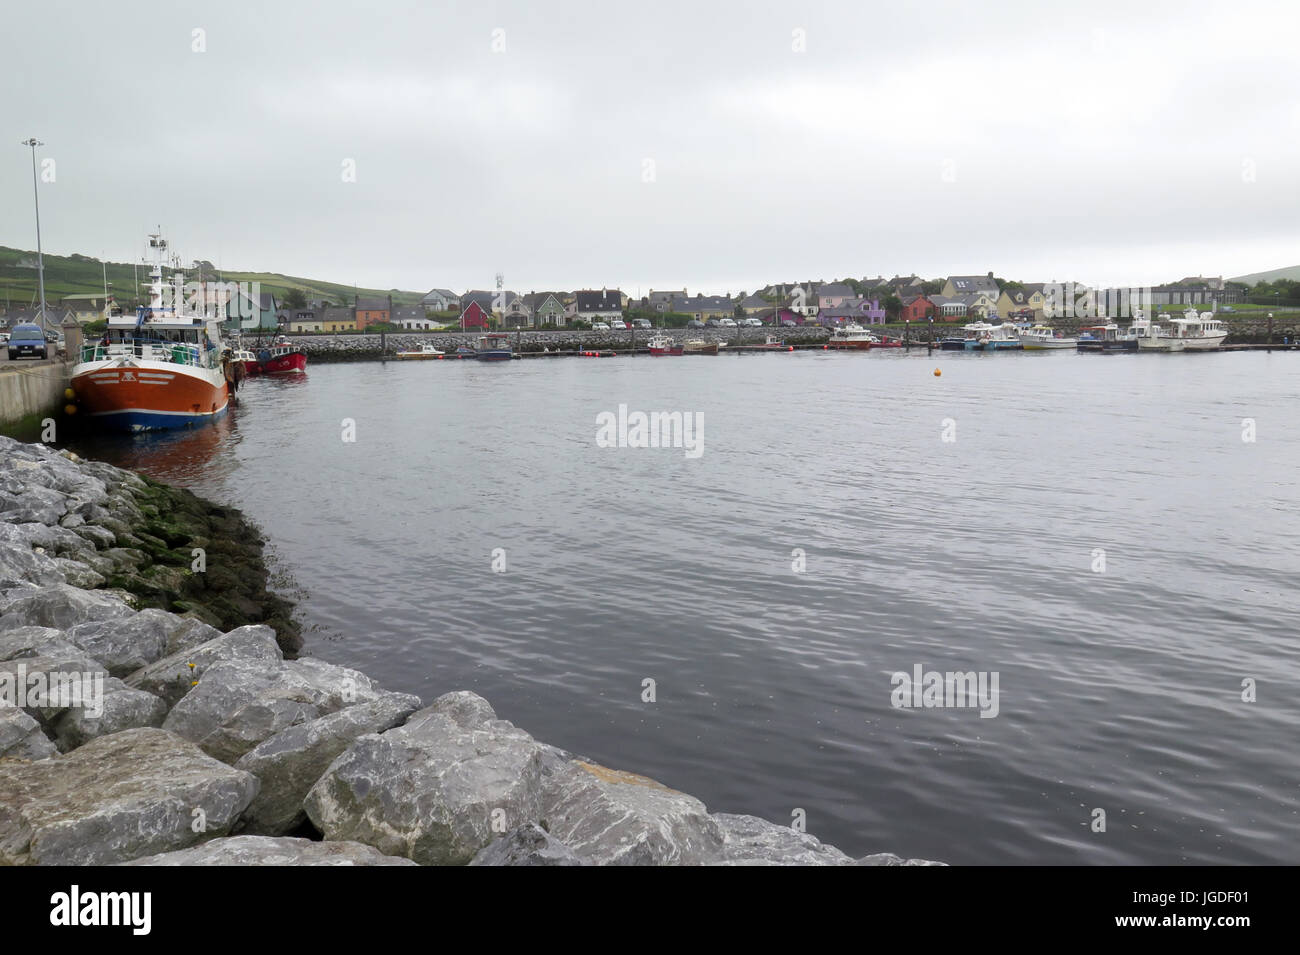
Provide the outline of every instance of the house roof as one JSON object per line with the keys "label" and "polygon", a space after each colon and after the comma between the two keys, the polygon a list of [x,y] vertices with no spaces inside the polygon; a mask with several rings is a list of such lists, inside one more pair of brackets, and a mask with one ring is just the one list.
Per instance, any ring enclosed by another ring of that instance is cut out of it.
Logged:
{"label": "house roof", "polygon": [[394,320],[407,319],[412,319],[425,320],[426,318],[424,307],[420,305],[408,305],[404,306],[394,306],[391,313]]}
{"label": "house roof", "polygon": [[448,289],[434,288],[428,292],[422,301],[439,297],[448,300],[458,300],[460,296]]}
{"label": "house roof", "polygon": [[754,307],[770,307],[770,303],[759,294],[755,293],[747,296],[738,303],[742,306],[747,308]]}
{"label": "house roof", "polygon": [[850,297],[856,295],[851,286],[844,283],[836,282],[832,282],[821,286],[817,291],[818,297],[824,297],[828,296],[837,297]]}
{"label": "house roof", "polygon": [[392,305],[390,297],[381,298],[377,297],[358,297],[356,307],[359,310],[387,310],[391,309]]}
{"label": "house roof", "polygon": [[620,291],[615,289],[605,289],[600,291],[588,290],[581,290],[576,293],[577,307],[579,311],[612,310],[622,310],[622,296]]}
{"label": "house roof", "polygon": [[322,321],[353,321],[355,318],[353,308],[349,306],[328,306],[323,309]]}
{"label": "house roof", "polygon": [[986,275],[966,275],[962,276],[954,275],[947,278],[958,294],[983,291],[998,294],[999,288],[996,282],[990,277]]}
{"label": "house roof", "polygon": [[735,302],[727,296],[705,296],[698,294],[694,298],[678,296],[672,300],[672,311],[680,313],[685,313],[709,311],[724,311],[729,314],[734,310]]}

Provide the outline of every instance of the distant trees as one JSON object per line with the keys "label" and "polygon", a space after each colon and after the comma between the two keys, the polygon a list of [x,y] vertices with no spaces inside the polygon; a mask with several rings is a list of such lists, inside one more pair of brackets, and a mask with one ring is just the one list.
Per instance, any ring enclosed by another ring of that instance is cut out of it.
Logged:
{"label": "distant trees", "polygon": [[902,305],[901,299],[896,295],[890,293],[881,304],[885,311],[888,318],[892,320],[897,320],[901,313]]}
{"label": "distant trees", "polygon": [[283,294],[282,303],[286,308],[295,309],[306,308],[308,303],[306,294],[304,290],[300,288],[291,288]]}
{"label": "distant trees", "polygon": [[928,280],[921,283],[922,293],[927,296],[938,294],[941,292],[946,283],[944,280]]}

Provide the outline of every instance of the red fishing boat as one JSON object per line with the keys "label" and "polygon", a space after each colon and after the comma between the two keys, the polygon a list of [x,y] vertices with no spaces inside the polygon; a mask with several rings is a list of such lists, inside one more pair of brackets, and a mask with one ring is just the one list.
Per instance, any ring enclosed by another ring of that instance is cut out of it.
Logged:
{"label": "red fishing boat", "polygon": [[280,375],[305,373],[307,361],[306,352],[291,344],[284,336],[280,336],[269,346],[256,345],[251,349],[239,349],[235,355],[235,360],[242,361],[247,376],[266,375]]}
{"label": "red fishing boat", "polygon": [[683,344],[674,341],[672,337],[665,335],[657,335],[648,340],[648,348],[651,356],[681,356],[683,352]]}

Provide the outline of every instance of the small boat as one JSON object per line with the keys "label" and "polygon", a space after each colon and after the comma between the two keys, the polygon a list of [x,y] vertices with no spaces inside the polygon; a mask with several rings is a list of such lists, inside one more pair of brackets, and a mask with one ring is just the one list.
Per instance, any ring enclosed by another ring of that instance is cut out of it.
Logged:
{"label": "small boat", "polygon": [[1189,309],[1182,318],[1171,318],[1168,329],[1152,325],[1150,333],[1137,339],[1141,351],[1171,352],[1217,350],[1229,332],[1222,321],[1214,318],[1211,312],[1198,313],[1193,309]]}
{"label": "small boat", "polygon": [[880,339],[863,327],[854,323],[850,323],[835,329],[827,343],[829,348],[849,350],[868,350],[881,344]]}
{"label": "small boat", "polygon": [[693,339],[684,342],[682,346],[682,355],[717,355],[719,351],[719,343],[715,342],[707,342],[703,340]]}
{"label": "small boat", "polygon": [[757,350],[784,352],[793,351],[793,346],[788,344],[783,340],[779,339],[775,336],[768,334],[763,342],[752,347]]}
{"label": "small boat", "polygon": [[683,352],[683,344],[677,342],[670,336],[661,334],[651,338],[648,342],[649,353],[653,356],[682,356]]}
{"label": "small boat", "polygon": [[1023,346],[1020,340],[1017,326],[1009,323],[988,326],[981,338],[977,340],[979,348],[985,351],[1012,350],[1021,350]]}
{"label": "small boat", "polygon": [[1089,326],[1083,328],[1077,342],[1077,351],[1081,353],[1113,353],[1137,351],[1141,328],[1121,330],[1117,324],[1112,322],[1105,325]]}
{"label": "small boat", "polygon": [[440,359],[445,357],[445,353],[430,343],[423,343],[417,348],[398,351],[395,357],[400,360],[423,360]]}
{"label": "small boat", "polygon": [[257,350],[256,354],[259,368],[258,373],[265,375],[298,374],[306,372],[307,356],[303,350],[292,344],[283,336],[278,336],[270,346]]}
{"label": "small boat", "polygon": [[963,325],[963,334],[959,336],[952,336],[942,339],[939,344],[940,350],[982,350],[986,339],[996,326],[980,321]]}
{"label": "small boat", "polygon": [[1019,341],[1025,350],[1042,350],[1073,349],[1077,347],[1078,339],[1074,337],[1065,337],[1048,325],[1035,325],[1027,328],[1021,328],[1018,332]]}
{"label": "small boat", "polygon": [[509,335],[503,334],[489,334],[480,337],[478,347],[475,351],[474,357],[481,361],[489,361],[510,360],[514,357],[509,340]]}

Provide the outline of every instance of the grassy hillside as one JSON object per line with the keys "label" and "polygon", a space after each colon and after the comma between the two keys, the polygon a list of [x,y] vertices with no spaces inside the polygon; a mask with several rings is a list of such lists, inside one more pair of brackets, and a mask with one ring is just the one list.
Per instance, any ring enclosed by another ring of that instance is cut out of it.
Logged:
{"label": "grassy hillside", "polygon": [[[273,273],[224,271],[219,276],[226,281],[259,282],[263,291],[274,292],[279,299],[289,288],[301,288],[309,300],[322,299],[339,304],[352,304],[354,295],[383,297],[391,293],[395,304],[416,304],[425,292],[370,289]],[[59,256],[46,254],[44,258],[46,300],[54,306],[64,295],[102,293],[104,266],[98,259],[84,255]],[[0,247],[0,307],[7,301],[16,307],[29,306],[37,296],[36,252]],[[132,264],[108,262],[106,268],[111,290],[119,304],[130,307],[134,302],[136,274]],[[142,296],[148,268],[142,266],[138,271]],[[187,280],[198,280],[198,272],[191,270],[186,273]],[[218,277],[205,271],[204,279],[214,279]]]}
{"label": "grassy hillside", "polygon": [[1229,280],[1253,285],[1263,282],[1271,283],[1280,279],[1286,279],[1294,281],[1300,281],[1300,266],[1294,266],[1235,277]]}

